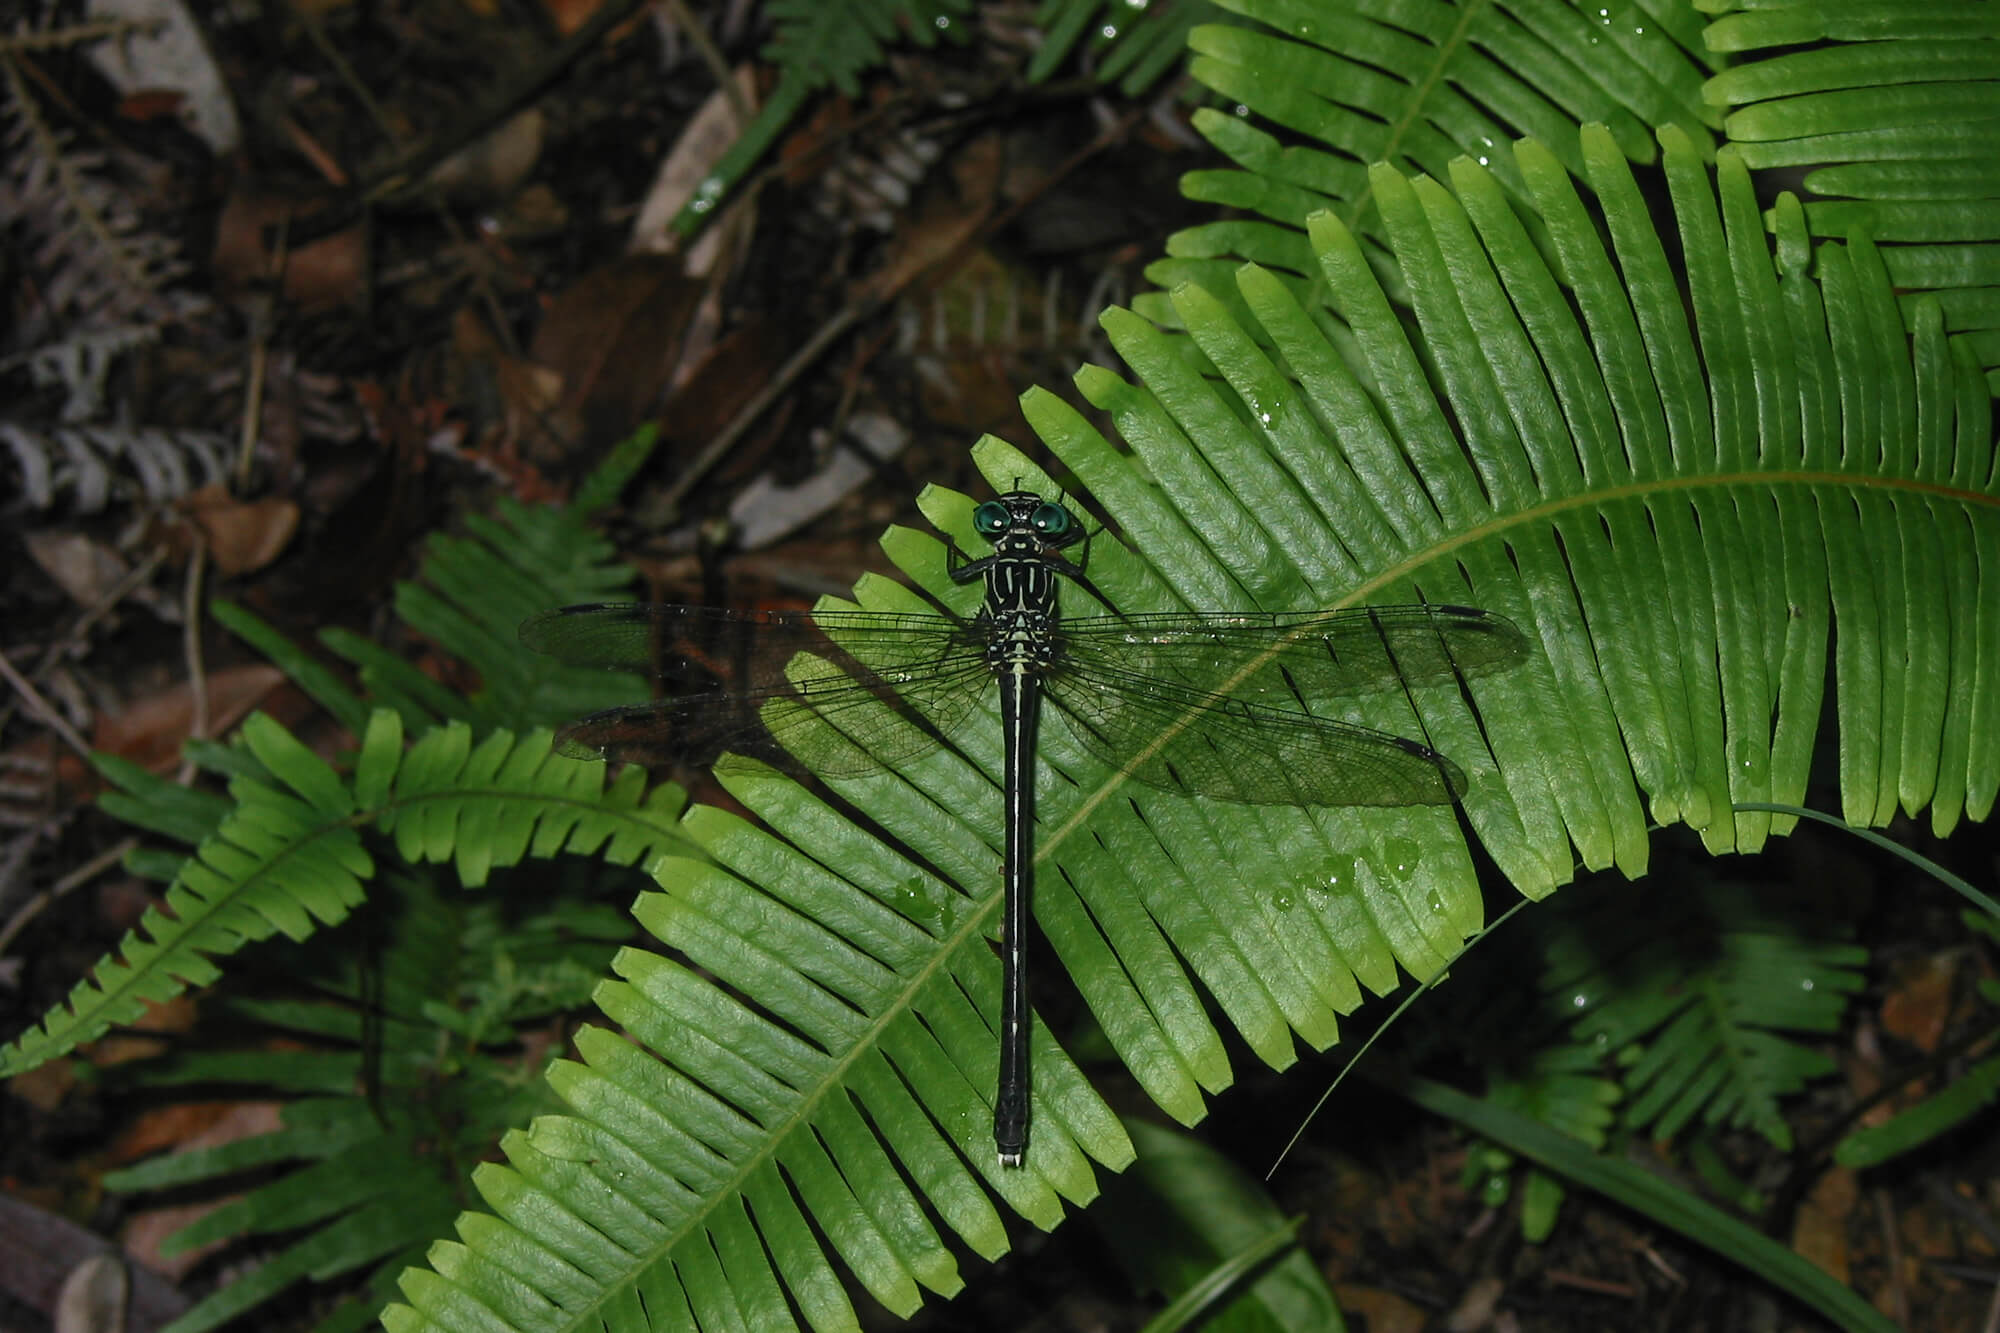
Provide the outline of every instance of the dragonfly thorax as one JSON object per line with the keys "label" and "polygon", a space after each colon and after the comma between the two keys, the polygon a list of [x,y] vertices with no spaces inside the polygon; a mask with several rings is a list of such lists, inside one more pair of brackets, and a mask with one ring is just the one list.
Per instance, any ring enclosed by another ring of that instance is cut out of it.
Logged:
{"label": "dragonfly thorax", "polygon": [[1057,576],[1081,573],[1058,552],[1083,537],[1083,531],[1066,508],[1031,492],[1016,491],[981,505],[975,512],[975,526],[994,546],[993,554],[953,571],[960,582],[982,576],[986,594],[980,619],[986,627],[986,658],[993,670],[1041,670],[1053,665],[1057,651]]}

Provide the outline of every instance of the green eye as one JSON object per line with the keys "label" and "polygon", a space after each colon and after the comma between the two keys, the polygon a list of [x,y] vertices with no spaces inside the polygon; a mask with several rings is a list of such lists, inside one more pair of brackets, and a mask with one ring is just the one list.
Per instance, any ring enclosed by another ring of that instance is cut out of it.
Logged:
{"label": "green eye", "polygon": [[974,527],[983,534],[996,534],[1004,532],[1009,524],[1009,516],[1007,508],[997,501],[989,501],[979,505],[974,512]]}
{"label": "green eye", "polygon": [[1040,505],[1032,516],[1032,524],[1037,532],[1046,536],[1061,536],[1069,530],[1073,521],[1071,514],[1059,504],[1051,502]]}

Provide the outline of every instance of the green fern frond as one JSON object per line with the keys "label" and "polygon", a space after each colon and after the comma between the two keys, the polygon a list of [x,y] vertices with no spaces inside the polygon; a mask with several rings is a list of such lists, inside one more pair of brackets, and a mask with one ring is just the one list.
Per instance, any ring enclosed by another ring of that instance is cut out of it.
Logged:
{"label": "green fern frond", "polygon": [[[1652,895],[1609,886],[1573,889],[1553,900],[1506,940],[1504,956],[1473,954],[1447,991],[1444,1025],[1458,1054],[1488,1067],[1487,1100],[1602,1150],[1613,1132],[1664,1139],[1750,1128],[1784,1152],[1793,1145],[1783,1103],[1835,1069],[1830,1057],[1794,1038],[1836,1031],[1852,995],[1864,986],[1867,951],[1849,942],[1851,930],[1836,916],[1803,903],[1785,904],[1753,885],[1713,881]],[[1564,1194],[1563,1184],[1530,1168],[1523,1189],[1522,1230],[1531,1243],[1547,1238]],[[1466,1181],[1497,1201],[1517,1167],[1509,1155],[1496,1151],[1469,1159]],[[1539,961],[1538,996],[1509,996],[1507,980],[1523,971],[1523,957]]]}
{"label": "green fern frond", "polygon": [[[113,955],[72,991],[67,1003],[0,1053],[0,1073],[18,1072],[66,1052],[191,985],[207,985],[221,974],[213,961],[280,932],[297,941],[342,919],[361,901],[376,866],[360,835],[365,827],[380,827],[410,863],[451,861],[464,884],[478,887],[495,867],[567,852],[601,855],[621,865],[687,847],[677,828],[683,797],[675,787],[647,791],[636,769],[607,787],[601,770],[550,757],[548,733],[493,733],[475,747],[468,728],[457,724],[432,732],[405,753],[398,715],[384,710],[371,719],[352,784],[270,719],[257,715],[243,726],[241,756],[256,768],[229,784],[235,807],[205,835],[166,894],[165,911],[150,909]],[[155,781],[136,781],[113,810],[162,833],[195,834],[215,812],[214,803],[171,794]],[[131,767],[108,761],[101,769],[112,782],[134,779]]]}
{"label": "green fern frond", "polygon": [[520,654],[514,630],[522,618],[543,607],[630,597],[634,571],[586,518],[643,464],[658,436],[650,426],[621,444],[582,484],[586,502],[572,507],[526,506],[502,496],[496,518],[470,516],[466,536],[431,535],[416,579],[397,584],[396,609],[410,631],[448,650],[483,682],[484,688],[470,697],[441,683],[382,646],[337,626],[320,631],[321,644],[356,668],[365,692],[358,693],[326,666],[249,611],[222,601],[211,607],[214,618],[279,667],[348,730],[360,735],[373,707],[393,707],[412,734],[452,721],[516,728],[557,723],[629,699],[644,688],[638,679],[580,670]]}
{"label": "green fern frond", "polygon": [[884,44],[905,39],[928,49],[942,35],[958,41],[965,40],[966,24],[958,21],[970,11],[969,0],[774,0],[765,8],[776,33],[763,54],[783,71],[785,77],[811,90],[831,85],[849,97],[859,93],[858,74],[882,61]]}
{"label": "green fern frond", "polygon": [[[173,1325],[173,1333],[199,1333],[238,1317],[300,1281],[333,1279],[369,1267],[399,1271],[458,1212],[460,1175],[509,1126],[551,1106],[546,1086],[492,1048],[515,1039],[514,1023],[536,1019],[574,998],[577,979],[598,976],[628,924],[622,913],[538,893],[504,911],[495,897],[446,893],[424,876],[389,875],[368,978],[337,939],[257,962],[327,998],[230,1002],[234,1014],[312,1043],[306,1050],[259,1046],[244,1052],[185,1053],[119,1071],[121,1078],[153,1087],[195,1082],[241,1086],[261,1097],[286,1090],[303,1095],[284,1106],[282,1129],[213,1148],[167,1155],[106,1177],[106,1187],[119,1192],[222,1187],[240,1173],[283,1171],[168,1238],[168,1255],[243,1236],[287,1237],[277,1254],[198,1304]],[[387,1295],[350,1313],[351,1320],[374,1317]],[[460,1040],[440,1039],[441,1023]]]}
{"label": "green fern frond", "polygon": [[[597,1002],[642,1049],[602,1029],[579,1034],[577,1060],[552,1067],[548,1079],[573,1110],[505,1140],[508,1164],[481,1167],[474,1180],[504,1221],[461,1226],[461,1241],[434,1248],[431,1271],[405,1274],[405,1296],[451,1321],[476,1308],[515,1327],[563,1327],[557,1304],[635,1301],[710,1325],[736,1304],[751,1327],[789,1327],[782,1288],[816,1328],[851,1327],[854,1317],[832,1263],[834,1256],[890,1311],[913,1312],[922,1286],[949,1296],[961,1283],[938,1221],[975,1252],[995,1258],[1008,1244],[989,1190],[1044,1228],[1097,1189],[1079,1147],[1118,1167],[1131,1156],[1120,1126],[1043,1028],[1034,1033],[1037,1104],[1044,1107],[1034,1172],[1004,1172],[992,1162],[990,1125],[998,969],[973,904],[885,844],[872,841],[787,778],[736,774],[731,791],[784,838],[717,811],[695,809],[686,827],[718,863],[663,861],[655,872],[674,892],[646,895],[635,912],[686,964],[634,949],[621,952]],[[802,846],[837,847],[842,874],[814,861]],[[412,1309],[391,1309],[390,1328],[426,1326]],[[532,1286],[508,1293],[493,1285],[508,1270]],[[567,1217],[587,1222],[593,1239],[585,1251]],[[979,859],[973,846],[961,844],[952,860]],[[547,1256],[523,1270],[523,1255]]]}
{"label": "green fern frond", "polygon": [[1825,1034],[1836,1029],[1850,999],[1865,983],[1866,950],[1847,941],[1851,931],[1824,912],[1770,903],[1750,885],[1726,882],[1688,886],[1664,894],[1595,893],[1575,903],[1565,899],[1543,923],[1545,1012],[1568,1022],[1576,1050],[1623,1067],[1626,1130],[1671,1140],[1692,1122],[1715,1128],[1753,1128],[1782,1151],[1792,1144],[1780,1102],[1833,1068],[1825,1054],[1791,1040],[1787,1034]]}
{"label": "green fern frond", "polygon": [[1993,392],[2000,393],[2000,270],[1990,255],[2000,236],[2000,174],[1990,147],[2000,132],[2000,19],[1988,4],[1949,0],[1917,5],[1886,1],[1833,5],[1798,1],[1740,6],[1717,17],[1705,34],[1709,49],[1739,60],[1708,83],[1707,98],[1729,112],[1723,128],[1752,169],[1804,170],[1804,186],[1818,196],[1804,205],[1811,234],[1835,240],[1860,232],[1880,242],[1907,326],[1914,327],[1918,301],[1928,293],[1939,301],[1948,331],[1966,333]]}
{"label": "green fern frond", "polygon": [[[1310,311],[1318,312],[1326,297],[1304,228],[1307,217],[1324,209],[1359,236],[1372,262],[1382,259],[1383,223],[1369,182],[1372,163],[1445,180],[1461,156],[1487,169],[1506,194],[1525,200],[1525,181],[1512,156],[1515,139],[1533,137],[1575,174],[1584,172],[1577,131],[1586,123],[1605,125],[1619,152],[1635,163],[1655,160],[1657,129],[1673,126],[1706,158],[1720,117],[1703,99],[1703,82],[1713,71],[1696,11],[1678,4],[1573,8],[1563,4],[1386,5],[1364,0],[1218,0],[1245,23],[1198,27],[1190,34],[1190,74],[1235,110],[1199,109],[1193,124],[1235,168],[1203,169],[1183,177],[1187,196],[1251,215],[1198,225],[1170,237],[1167,256],[1146,272],[1163,289],[1196,280],[1237,310],[1232,269],[1246,259],[1284,276]],[[1177,327],[1179,315],[1155,293],[1135,301],[1135,310],[1166,327]]]}
{"label": "green fern frond", "polygon": [[1338,1303],[1299,1237],[1301,1218],[1286,1218],[1261,1182],[1219,1151],[1189,1134],[1135,1119],[1127,1125],[1139,1153],[1133,1167],[1107,1183],[1104,1200],[1092,1210],[1089,1221],[1125,1271],[1134,1290],[1168,1301],[1149,1326],[1158,1329],[1198,1328],[1230,1333],[1341,1333]]}
{"label": "green fern frond", "polygon": [[[1600,1053],[1588,1047],[1557,1043],[1533,1051],[1526,1060],[1495,1069],[1486,1089],[1486,1102],[1532,1119],[1592,1147],[1602,1149],[1617,1120],[1616,1108],[1625,1092],[1617,1081],[1602,1076]],[[1495,1207],[1517,1189],[1513,1178],[1519,1173],[1520,1225],[1522,1237],[1533,1245],[1543,1242],[1552,1232],[1567,1190],[1563,1183],[1538,1167],[1522,1167],[1511,1154],[1492,1147],[1468,1155],[1461,1185]],[[1469,1052],[1490,1061],[1493,1049]],[[1523,1034],[1512,1034],[1517,1044]]]}
{"label": "green fern frond", "polygon": [[1045,0],[1035,18],[1042,38],[1024,76],[1029,83],[1042,82],[1066,64],[1080,45],[1091,50],[1095,77],[1106,84],[1116,81],[1123,96],[1138,97],[1181,61],[1190,29],[1221,17],[1212,0],[1080,0]]}
{"label": "green fern frond", "polygon": [[529,615],[548,606],[629,598],[634,575],[609,541],[569,510],[521,505],[503,497],[496,520],[476,515],[466,519],[467,537],[432,535],[417,579],[397,584],[395,608],[405,623],[478,673],[484,687],[469,697],[438,689],[413,669],[349,636],[325,636],[329,646],[360,665],[364,683],[424,697],[431,707],[464,710],[449,716],[492,727],[550,725],[635,697],[645,689],[636,678],[566,667],[520,652],[515,628]]}

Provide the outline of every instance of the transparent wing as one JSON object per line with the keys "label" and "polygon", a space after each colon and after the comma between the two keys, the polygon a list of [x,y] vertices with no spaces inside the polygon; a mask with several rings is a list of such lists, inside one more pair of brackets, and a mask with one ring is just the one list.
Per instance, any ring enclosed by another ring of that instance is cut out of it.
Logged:
{"label": "transparent wing", "polygon": [[1445,757],[1417,742],[1362,726],[1217,694],[1188,690],[1153,678],[1097,669],[1068,669],[1046,683],[1048,694],[1080,741],[1102,761],[1149,785],[1242,803],[1311,806],[1398,806],[1447,804],[1465,792],[1465,775]]}
{"label": "transparent wing", "polygon": [[1525,656],[1526,642],[1510,621],[1482,610],[1445,606],[1406,606],[1309,613],[1192,613],[1089,618],[1065,623],[1061,656],[1045,687],[1082,743],[1101,760],[1151,785],[1253,804],[1402,806],[1449,803],[1464,792],[1464,774],[1440,754],[1412,740],[1303,711],[1313,700],[1431,684],[1503,668]]}
{"label": "transparent wing", "polygon": [[931,749],[963,719],[990,680],[978,624],[940,615],[857,612],[741,612],[705,607],[657,604],[592,604],[541,612],[521,624],[522,644],[570,664],[640,672],[668,681],[669,698],[596,712],[560,730],[557,747],[573,757],[706,765],[729,752],[839,776],[861,775],[917,756]]}
{"label": "transparent wing", "polygon": [[1527,646],[1521,632],[1507,618],[1478,609],[1443,605],[1404,605],[1302,613],[1177,613],[1094,617],[1062,622],[1062,654],[1070,661],[1165,681],[1192,690],[1296,710],[1310,701],[1441,683],[1502,669],[1524,658]]}

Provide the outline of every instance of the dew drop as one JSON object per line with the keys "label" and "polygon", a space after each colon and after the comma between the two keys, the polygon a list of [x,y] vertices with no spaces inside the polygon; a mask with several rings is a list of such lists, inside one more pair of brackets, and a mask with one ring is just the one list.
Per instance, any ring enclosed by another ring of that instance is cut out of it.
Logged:
{"label": "dew drop", "polygon": [[713,209],[726,190],[726,183],[719,178],[711,176],[705,179],[698,185],[688,207],[697,214],[705,213]]}
{"label": "dew drop", "polygon": [[1393,836],[1385,839],[1382,845],[1381,861],[1377,868],[1386,871],[1387,875],[1400,882],[1409,882],[1415,875],[1422,856],[1421,846],[1411,839]]}
{"label": "dew drop", "polygon": [[892,905],[898,912],[933,935],[943,935],[946,926],[944,908],[920,876],[912,876],[899,884],[891,891]]}

